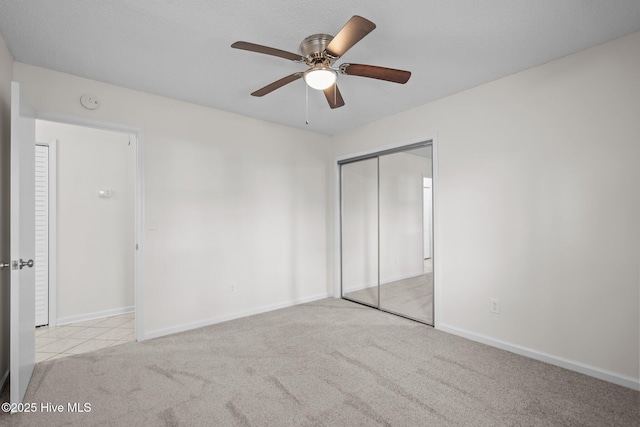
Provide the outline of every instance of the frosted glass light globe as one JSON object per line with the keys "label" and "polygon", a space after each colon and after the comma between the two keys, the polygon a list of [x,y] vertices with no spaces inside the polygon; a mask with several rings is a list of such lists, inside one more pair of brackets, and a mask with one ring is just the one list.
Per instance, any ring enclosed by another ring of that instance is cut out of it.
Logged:
{"label": "frosted glass light globe", "polygon": [[323,90],[333,85],[336,81],[337,77],[337,73],[329,68],[322,66],[317,66],[306,71],[303,76],[306,83],[312,88],[318,90]]}

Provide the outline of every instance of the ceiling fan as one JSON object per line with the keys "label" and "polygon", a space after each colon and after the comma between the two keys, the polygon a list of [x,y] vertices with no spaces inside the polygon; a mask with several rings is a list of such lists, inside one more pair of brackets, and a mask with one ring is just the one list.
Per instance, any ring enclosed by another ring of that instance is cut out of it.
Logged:
{"label": "ceiling fan", "polygon": [[358,15],[352,17],[338,33],[335,37],[325,34],[316,34],[306,37],[299,46],[300,54],[293,53],[257,44],[241,41],[233,43],[230,47],[285,58],[297,63],[304,63],[309,67],[306,71],[293,73],[270,84],[250,94],[259,98],[302,77],[310,88],[323,91],[329,104],[332,109],[345,105],[344,101],[337,86],[337,80],[338,74],[366,77],[403,84],[409,80],[411,73],[407,71],[369,65],[344,63],[335,68],[332,64],[363,38],[377,27],[374,23]]}

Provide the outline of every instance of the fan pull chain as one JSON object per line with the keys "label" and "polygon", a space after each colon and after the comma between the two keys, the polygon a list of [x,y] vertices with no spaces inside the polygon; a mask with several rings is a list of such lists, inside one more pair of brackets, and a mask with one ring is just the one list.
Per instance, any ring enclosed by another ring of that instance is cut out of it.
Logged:
{"label": "fan pull chain", "polygon": [[308,86],[309,85],[305,84],[306,103],[306,124],[309,125],[309,112],[308,95]]}

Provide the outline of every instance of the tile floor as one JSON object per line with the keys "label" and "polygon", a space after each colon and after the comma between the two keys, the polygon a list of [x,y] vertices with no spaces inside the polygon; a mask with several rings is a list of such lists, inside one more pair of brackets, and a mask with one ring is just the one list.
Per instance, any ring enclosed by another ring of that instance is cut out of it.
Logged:
{"label": "tile floor", "polygon": [[43,326],[36,329],[36,363],[88,352],[115,345],[135,341],[134,327],[135,323],[135,313],[128,314],[92,320],[55,327]]}

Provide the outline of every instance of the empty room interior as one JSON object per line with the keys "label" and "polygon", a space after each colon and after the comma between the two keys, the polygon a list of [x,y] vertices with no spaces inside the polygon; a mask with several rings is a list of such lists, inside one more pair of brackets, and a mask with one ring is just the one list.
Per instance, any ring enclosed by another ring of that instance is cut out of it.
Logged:
{"label": "empty room interior", "polygon": [[408,1],[400,8],[390,3],[328,0],[320,9],[317,3],[165,1],[60,2],[0,0],[0,417],[0,425],[549,425],[632,426],[640,424],[640,7],[636,0],[592,1]]}

